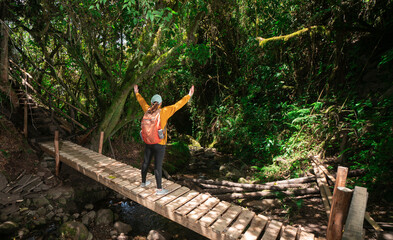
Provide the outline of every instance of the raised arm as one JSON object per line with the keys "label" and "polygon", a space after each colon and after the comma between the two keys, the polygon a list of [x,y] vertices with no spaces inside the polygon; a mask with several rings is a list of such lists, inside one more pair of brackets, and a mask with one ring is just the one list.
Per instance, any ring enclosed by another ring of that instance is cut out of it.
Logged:
{"label": "raised arm", "polygon": [[146,112],[150,106],[149,105],[141,95],[140,93],[139,95],[139,89],[138,85],[134,85],[134,92],[136,96],[136,98],[138,102],[142,108],[144,112]]}
{"label": "raised arm", "polygon": [[180,100],[174,104],[166,107],[163,109],[167,118],[168,118],[174,114],[174,113],[180,109],[189,101],[191,97],[194,93],[194,86],[192,86],[189,91],[189,94],[185,96]]}

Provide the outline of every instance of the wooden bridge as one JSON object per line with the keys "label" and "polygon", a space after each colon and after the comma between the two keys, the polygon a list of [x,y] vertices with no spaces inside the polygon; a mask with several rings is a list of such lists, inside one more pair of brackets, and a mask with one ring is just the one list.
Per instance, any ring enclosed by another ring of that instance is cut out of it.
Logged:
{"label": "wooden bridge", "polygon": [[[59,154],[60,161],[70,166],[85,175],[101,183],[117,192],[163,216],[188,228],[210,239],[243,239],[250,240],[254,239],[271,240],[308,240],[314,239],[314,235],[303,231],[301,229],[290,226],[285,226],[280,222],[273,220],[269,220],[266,216],[258,215],[251,211],[234,204],[229,203],[215,198],[208,194],[200,193],[163,178],[163,186],[170,191],[167,195],[159,196],[155,194],[155,182],[154,175],[148,174],[147,179],[153,183],[144,188],[140,187],[141,181],[140,170],[68,141],[61,141],[59,145]],[[49,155],[56,156],[54,142],[45,142],[38,145]]]}

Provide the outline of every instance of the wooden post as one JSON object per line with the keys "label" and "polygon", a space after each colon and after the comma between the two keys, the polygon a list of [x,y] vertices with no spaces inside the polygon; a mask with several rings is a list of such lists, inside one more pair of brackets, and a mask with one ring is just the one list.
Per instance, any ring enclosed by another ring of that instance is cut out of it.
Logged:
{"label": "wooden post", "polygon": [[56,176],[60,175],[59,174],[60,157],[59,148],[59,131],[57,130],[55,131],[54,142],[55,152],[55,156],[56,170],[55,168]]}
{"label": "wooden post", "polygon": [[329,240],[341,240],[342,236],[342,232],[350,204],[353,190],[343,187],[338,187],[335,192],[333,198],[332,204],[328,225],[326,239]]}
{"label": "wooden post", "polygon": [[100,136],[99,146],[98,153],[102,154],[103,143],[104,137],[104,133],[105,132],[101,131]]}
{"label": "wooden post", "polygon": [[26,139],[28,136],[28,111],[27,102],[28,101],[24,100],[24,135]]}
{"label": "wooden post", "polygon": [[334,198],[334,194],[338,186],[339,187],[345,187],[346,185],[347,176],[348,172],[348,168],[340,166],[339,166],[337,170],[336,181],[334,188],[333,194],[333,198]]}
{"label": "wooden post", "polygon": [[368,195],[366,188],[356,186],[354,190],[353,195],[345,225],[342,240],[360,240],[364,239],[363,230],[363,226],[366,208]]}

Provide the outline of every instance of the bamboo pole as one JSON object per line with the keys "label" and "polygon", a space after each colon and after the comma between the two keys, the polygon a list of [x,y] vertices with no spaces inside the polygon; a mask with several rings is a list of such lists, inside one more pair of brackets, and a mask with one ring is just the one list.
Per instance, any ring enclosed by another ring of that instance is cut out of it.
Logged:
{"label": "bamboo pole", "polygon": [[59,148],[59,132],[57,129],[55,132],[54,140],[55,152],[55,156],[56,170],[55,168],[56,176],[60,175],[59,174],[60,157]]}
{"label": "bamboo pole", "polygon": [[24,100],[24,135],[26,139],[28,136],[28,113],[27,102],[28,101]]}
{"label": "bamboo pole", "polygon": [[99,146],[98,153],[101,154],[102,154],[103,143],[104,137],[104,133],[102,130],[100,134]]}
{"label": "bamboo pole", "polygon": [[353,190],[349,189],[345,187],[338,187],[335,192],[333,198],[330,216],[329,219],[326,238],[328,240],[341,240],[343,231],[342,232],[343,228],[348,211],[352,195]]}

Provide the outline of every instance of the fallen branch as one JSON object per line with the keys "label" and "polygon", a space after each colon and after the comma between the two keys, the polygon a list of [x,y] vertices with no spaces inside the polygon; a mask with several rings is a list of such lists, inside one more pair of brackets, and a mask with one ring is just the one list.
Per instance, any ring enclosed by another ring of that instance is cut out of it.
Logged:
{"label": "fallen branch", "polygon": [[[220,194],[214,195],[212,195],[222,200],[228,200],[245,199],[262,198],[260,197],[267,198],[274,198],[278,196],[277,192],[267,191],[260,191],[258,192],[237,193]],[[287,191],[279,192],[287,196],[298,196],[310,194],[315,194],[319,193],[319,189],[317,188],[308,188],[304,189],[300,189],[292,191]]]}
{"label": "fallen branch", "polygon": [[271,186],[262,185],[257,188],[251,188],[233,187],[205,184],[198,184],[203,187],[205,191],[210,193],[213,194],[219,194],[237,192],[246,192],[262,190],[280,191],[297,188],[304,187],[302,184],[295,184]]}
{"label": "fallen branch", "polygon": [[271,182],[263,184],[250,184],[238,183],[227,181],[216,181],[212,180],[194,179],[190,180],[192,181],[199,184],[206,184],[223,186],[232,187],[238,187],[246,189],[261,190],[271,189],[269,188],[272,186],[286,186],[289,188],[296,185],[292,185],[294,184],[298,184],[307,183],[315,181],[315,176],[310,176],[312,177],[307,177],[292,179],[273,182]]}

